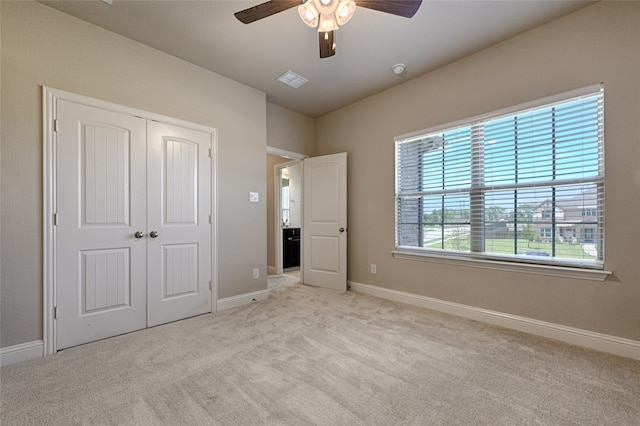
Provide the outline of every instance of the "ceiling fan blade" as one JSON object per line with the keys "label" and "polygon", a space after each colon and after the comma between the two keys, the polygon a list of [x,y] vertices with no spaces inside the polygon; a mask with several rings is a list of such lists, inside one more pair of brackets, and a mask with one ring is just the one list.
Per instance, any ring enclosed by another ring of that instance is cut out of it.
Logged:
{"label": "ceiling fan blade", "polygon": [[359,7],[363,7],[404,17],[409,18],[413,17],[422,4],[422,0],[356,0],[356,5]]}
{"label": "ceiling fan blade", "polygon": [[319,38],[320,58],[324,58],[333,56],[336,52],[335,45],[335,31],[330,31],[328,32],[319,32]]}
{"label": "ceiling fan blade", "polygon": [[272,0],[238,12],[237,11],[234,15],[237,19],[245,24],[248,24],[286,10],[301,4],[302,0]]}

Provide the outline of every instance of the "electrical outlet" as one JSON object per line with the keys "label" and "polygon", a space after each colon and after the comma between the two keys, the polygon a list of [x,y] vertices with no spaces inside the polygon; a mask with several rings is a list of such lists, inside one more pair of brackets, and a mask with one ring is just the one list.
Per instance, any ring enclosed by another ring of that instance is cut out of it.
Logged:
{"label": "electrical outlet", "polygon": [[253,271],[253,279],[258,279],[260,274],[259,268],[254,268]]}
{"label": "electrical outlet", "polygon": [[253,203],[255,203],[259,202],[259,193],[257,192],[250,192],[249,195],[249,201]]}
{"label": "electrical outlet", "polygon": [[370,269],[371,274],[375,274],[377,273],[377,269],[376,264],[371,264]]}

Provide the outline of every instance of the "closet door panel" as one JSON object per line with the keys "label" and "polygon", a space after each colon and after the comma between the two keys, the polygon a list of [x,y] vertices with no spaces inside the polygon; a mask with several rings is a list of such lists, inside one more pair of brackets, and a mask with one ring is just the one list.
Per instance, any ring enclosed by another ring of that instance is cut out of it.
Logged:
{"label": "closet door panel", "polygon": [[140,118],[62,100],[57,100],[56,163],[56,253],[55,274],[57,315],[56,324],[56,349],[60,349],[144,328],[146,324],[146,239],[135,238],[135,232],[146,230],[146,122]]}
{"label": "closet door panel", "polygon": [[211,134],[157,122],[149,121],[148,126],[148,227],[149,231],[148,252],[148,327],[204,313],[211,312],[211,294],[210,290],[211,270],[211,168],[212,160],[209,155],[212,143]]}

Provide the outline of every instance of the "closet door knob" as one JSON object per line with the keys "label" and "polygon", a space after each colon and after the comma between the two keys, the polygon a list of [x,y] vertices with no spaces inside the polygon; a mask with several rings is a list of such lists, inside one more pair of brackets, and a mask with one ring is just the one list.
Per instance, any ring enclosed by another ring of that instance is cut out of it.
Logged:
{"label": "closet door knob", "polygon": [[143,238],[145,234],[141,231],[138,231],[134,234],[135,238],[139,239]]}
{"label": "closet door knob", "polygon": [[159,234],[158,233],[158,232],[154,230],[149,233],[149,236],[152,238],[157,238]]}

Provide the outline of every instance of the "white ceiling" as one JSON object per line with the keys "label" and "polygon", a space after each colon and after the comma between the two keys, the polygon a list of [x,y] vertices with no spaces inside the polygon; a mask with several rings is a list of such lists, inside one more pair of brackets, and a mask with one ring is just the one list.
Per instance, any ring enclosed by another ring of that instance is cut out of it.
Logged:
{"label": "white ceiling", "polygon": [[[312,117],[317,117],[386,89],[576,10],[594,2],[577,0],[445,1],[425,0],[415,16],[409,19],[359,7],[350,22],[336,32],[337,53],[334,57],[319,59],[317,31],[303,24],[294,8],[247,25],[240,23],[232,14],[263,1],[187,0],[159,1],[114,0],[111,6],[99,0],[79,1],[40,1],[44,4],[260,90],[266,92],[268,101]],[[277,77],[290,69],[311,81],[297,90],[276,81]],[[391,72],[392,64],[406,63],[406,73],[400,77]]]}

